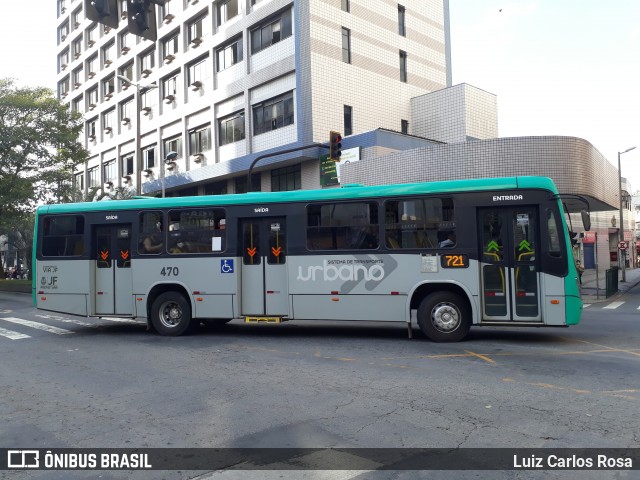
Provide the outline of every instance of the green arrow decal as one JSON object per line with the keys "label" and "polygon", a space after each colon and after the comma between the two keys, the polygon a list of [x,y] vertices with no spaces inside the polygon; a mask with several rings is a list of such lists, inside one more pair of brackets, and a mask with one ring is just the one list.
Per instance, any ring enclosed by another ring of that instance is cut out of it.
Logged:
{"label": "green arrow decal", "polygon": [[487,250],[488,252],[493,251],[499,251],[499,249],[500,249],[498,244],[496,241],[492,240],[487,246]]}
{"label": "green arrow decal", "polygon": [[531,251],[531,244],[525,239],[526,240],[522,240],[519,245],[519,251],[525,250],[527,251]]}

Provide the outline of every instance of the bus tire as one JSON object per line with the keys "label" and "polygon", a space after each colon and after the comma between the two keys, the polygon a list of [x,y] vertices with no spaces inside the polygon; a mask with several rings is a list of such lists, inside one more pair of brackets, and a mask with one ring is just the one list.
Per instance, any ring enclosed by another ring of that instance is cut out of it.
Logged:
{"label": "bus tire", "polygon": [[163,336],[178,336],[190,330],[193,324],[191,316],[191,306],[188,300],[181,294],[177,292],[169,291],[161,294],[154,300],[151,310],[151,317],[154,328]]}
{"label": "bus tire", "polygon": [[443,291],[431,293],[421,301],[417,313],[418,324],[422,332],[431,340],[437,342],[453,342],[462,340],[467,334],[471,325],[471,317],[468,306],[462,297],[457,294]]}

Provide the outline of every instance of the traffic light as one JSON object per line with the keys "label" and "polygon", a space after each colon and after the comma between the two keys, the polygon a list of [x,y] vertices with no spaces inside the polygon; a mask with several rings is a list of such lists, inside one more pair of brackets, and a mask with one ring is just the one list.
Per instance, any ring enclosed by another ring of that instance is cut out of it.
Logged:
{"label": "traffic light", "polygon": [[117,5],[117,0],[84,0],[84,8],[86,17],[91,20],[110,27],[117,29],[119,17]]}
{"label": "traffic light", "polygon": [[330,131],[330,140],[329,144],[330,150],[329,158],[335,162],[339,162],[342,153],[341,151],[342,147],[341,140],[342,142],[342,137],[340,133],[334,131]]}
{"label": "traffic light", "polygon": [[157,33],[155,9],[153,2],[160,5],[164,4],[164,0],[127,0],[127,15],[129,32],[134,35],[140,36],[148,40],[157,41]]}

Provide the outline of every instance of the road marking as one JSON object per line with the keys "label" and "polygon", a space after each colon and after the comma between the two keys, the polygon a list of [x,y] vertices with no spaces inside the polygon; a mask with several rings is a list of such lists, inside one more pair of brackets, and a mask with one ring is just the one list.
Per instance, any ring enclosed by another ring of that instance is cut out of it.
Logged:
{"label": "road marking", "polygon": [[602,308],[607,309],[615,309],[619,307],[626,302],[623,301],[619,301],[621,302],[613,302]]}
{"label": "road marking", "polygon": [[28,335],[17,332],[5,329],[0,327],[0,336],[1,336],[14,340],[22,339],[27,338],[32,338]]}
{"label": "road marking", "polygon": [[146,321],[142,320],[137,320],[126,318],[113,318],[101,317],[102,320],[105,320],[113,322],[122,323],[134,324],[139,325],[146,324]]}
{"label": "road marking", "polygon": [[583,308],[587,308],[591,306],[591,304],[583,304]]}
{"label": "road marking", "polygon": [[48,319],[64,323],[69,323],[78,325],[86,327],[98,328],[99,325],[94,324],[75,319],[70,319],[53,315],[36,315],[34,316],[41,318]]}
{"label": "road marking", "polygon": [[468,353],[473,356],[481,359],[484,360],[489,363],[496,364],[496,362],[485,355],[480,354],[467,350],[466,349],[467,353]]}
{"label": "road marking", "polygon": [[32,328],[45,331],[56,334],[60,335],[67,334],[71,334],[75,332],[51,326],[37,322],[32,321],[14,317],[3,317],[5,318],[0,318],[0,320],[6,321],[18,324]]}

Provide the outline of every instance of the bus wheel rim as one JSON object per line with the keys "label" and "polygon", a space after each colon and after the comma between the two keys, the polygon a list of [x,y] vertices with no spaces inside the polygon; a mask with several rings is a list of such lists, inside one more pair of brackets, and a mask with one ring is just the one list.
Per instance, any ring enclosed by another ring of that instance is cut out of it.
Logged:
{"label": "bus wheel rim", "polygon": [[182,309],[178,303],[172,301],[163,303],[160,309],[159,315],[162,325],[168,328],[174,328],[179,325],[182,319],[183,315]]}
{"label": "bus wheel rim", "polygon": [[460,314],[458,310],[454,305],[447,303],[438,303],[432,310],[432,316],[431,314],[432,323],[436,329],[444,333],[449,333],[455,330],[460,324]]}

